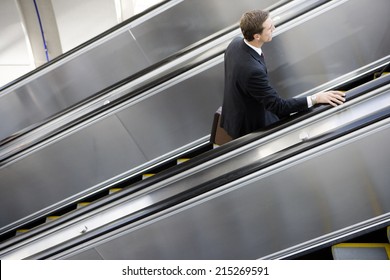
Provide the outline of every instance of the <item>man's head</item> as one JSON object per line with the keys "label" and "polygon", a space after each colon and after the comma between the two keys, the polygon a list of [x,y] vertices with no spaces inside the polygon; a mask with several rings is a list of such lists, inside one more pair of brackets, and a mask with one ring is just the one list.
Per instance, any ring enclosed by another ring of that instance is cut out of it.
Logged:
{"label": "man's head", "polygon": [[269,16],[269,12],[261,10],[253,10],[243,14],[240,21],[240,26],[242,33],[244,37],[247,41],[252,42],[252,41],[261,46],[263,43],[268,42],[272,40],[272,34],[275,28],[272,20]]}

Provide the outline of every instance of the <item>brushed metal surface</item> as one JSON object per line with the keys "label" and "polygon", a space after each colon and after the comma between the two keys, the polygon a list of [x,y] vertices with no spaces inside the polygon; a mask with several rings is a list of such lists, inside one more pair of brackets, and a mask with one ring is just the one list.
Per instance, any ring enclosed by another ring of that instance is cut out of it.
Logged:
{"label": "brushed metal surface", "polygon": [[152,96],[118,113],[118,117],[137,143],[147,159],[151,160],[155,158],[210,134],[212,117],[216,109],[221,103],[223,92],[223,84],[220,75],[223,70],[223,64],[218,64],[197,74],[195,73],[190,77],[185,77],[184,80],[174,84]]}
{"label": "brushed metal surface", "polygon": [[[390,19],[387,12],[390,8],[390,2],[385,0],[373,2],[366,0],[359,0],[355,1],[337,1],[341,3],[328,11],[311,16],[296,20],[297,24],[291,24],[288,28],[288,32],[284,32],[279,36],[274,37],[271,43],[265,44],[263,48],[270,76],[271,83],[283,97],[292,97],[312,89],[320,85],[377,60],[381,58],[390,56]],[[362,14],[368,12],[374,20],[370,21],[362,19]]]}
{"label": "brushed metal surface", "polygon": [[[173,54],[223,29],[239,22],[239,18],[245,11],[255,9],[264,9],[276,3],[282,4],[289,1],[280,1],[270,0],[262,1],[244,0],[240,1],[230,0],[216,0],[210,1],[206,0],[188,1],[189,0],[179,3],[170,9],[150,19],[142,25],[135,26],[132,31],[151,62],[156,62]],[[156,41],[158,45],[156,48]]]}
{"label": "brushed metal surface", "polygon": [[11,165],[4,167],[0,170],[0,188],[1,192],[0,203],[3,210],[0,216],[0,225],[3,226],[71,197],[75,194],[84,192],[91,187],[114,176],[146,161],[145,157],[117,118],[112,116],[67,137]]}
{"label": "brushed metal surface", "polygon": [[0,139],[3,139],[33,124],[41,122],[53,115],[87,98],[108,86],[148,66],[149,64],[134,39],[128,31],[117,36],[109,41],[98,46],[89,51],[74,58],[26,84],[0,97],[0,118],[7,119],[7,122],[3,122],[0,127]]}

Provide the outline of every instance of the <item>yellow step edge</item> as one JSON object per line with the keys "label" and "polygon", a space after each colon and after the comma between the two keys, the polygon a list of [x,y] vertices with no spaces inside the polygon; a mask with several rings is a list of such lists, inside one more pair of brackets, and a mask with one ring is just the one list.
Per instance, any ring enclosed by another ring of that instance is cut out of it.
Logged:
{"label": "yellow step edge", "polygon": [[384,243],[340,243],[332,246],[333,247],[345,248],[352,247],[366,248],[379,247],[386,247],[390,246],[390,244]]}
{"label": "yellow step edge", "polygon": [[57,219],[61,217],[59,216],[49,216],[47,217],[46,218],[46,222],[52,221]]}
{"label": "yellow step edge", "polygon": [[80,207],[84,207],[90,204],[90,202],[81,202],[77,204],[77,209],[82,208]]}
{"label": "yellow step edge", "polygon": [[115,193],[122,190],[122,188],[113,188],[109,189],[109,194]]}
{"label": "yellow step edge", "polygon": [[387,229],[387,235],[389,243],[390,243],[390,226],[388,226]]}
{"label": "yellow step edge", "polygon": [[177,164],[180,164],[185,162],[191,159],[189,158],[181,158],[177,159]]}
{"label": "yellow step edge", "polygon": [[148,174],[143,174],[142,177],[143,180],[147,178],[151,177],[155,175],[154,173],[146,173]]}
{"label": "yellow step edge", "polygon": [[333,251],[333,248],[384,248],[386,252],[388,258],[390,261],[390,244],[386,243],[342,243],[331,246]]}
{"label": "yellow step edge", "polygon": [[27,232],[30,230],[28,229],[20,229],[16,230],[16,236]]}
{"label": "yellow step edge", "polygon": [[213,149],[215,149],[221,146],[217,144],[213,144]]}
{"label": "yellow step edge", "polygon": [[376,72],[375,74],[374,72],[374,79],[378,78],[382,76],[388,75],[390,74],[390,72],[383,72],[381,75],[381,76],[379,76],[380,72]]}

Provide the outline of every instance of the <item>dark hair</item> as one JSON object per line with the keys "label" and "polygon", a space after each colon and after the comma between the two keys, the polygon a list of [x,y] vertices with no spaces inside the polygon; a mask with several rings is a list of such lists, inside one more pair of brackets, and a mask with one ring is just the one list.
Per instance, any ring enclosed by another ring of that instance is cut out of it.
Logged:
{"label": "dark hair", "polygon": [[254,39],[254,34],[261,34],[263,30],[263,23],[267,20],[269,16],[269,12],[268,11],[258,10],[252,10],[254,11],[249,11],[243,14],[240,20],[240,27],[243,35],[246,40],[251,41]]}

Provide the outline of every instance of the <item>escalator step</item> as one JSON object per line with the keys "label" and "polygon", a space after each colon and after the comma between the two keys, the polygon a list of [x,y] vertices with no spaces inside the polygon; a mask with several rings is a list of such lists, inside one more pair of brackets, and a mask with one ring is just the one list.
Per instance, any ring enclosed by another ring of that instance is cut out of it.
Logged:
{"label": "escalator step", "polygon": [[390,73],[390,72],[384,72],[382,73],[378,72],[374,74],[374,79],[387,75],[389,75]]}
{"label": "escalator step", "polygon": [[390,260],[390,244],[384,243],[341,243],[336,245],[332,246],[332,255],[335,260]]}
{"label": "escalator step", "polygon": [[113,188],[109,189],[109,194],[115,193],[122,190],[122,188]]}
{"label": "escalator step", "polygon": [[154,173],[146,173],[148,174],[143,174],[142,176],[142,180],[146,179],[155,175]]}
{"label": "escalator step", "polygon": [[49,216],[47,217],[46,218],[46,222],[49,222],[57,219],[61,217],[59,216]]}
{"label": "escalator step", "polygon": [[16,233],[15,236],[16,236],[20,235],[29,231],[29,229],[18,229],[17,231],[16,229]]}
{"label": "escalator step", "polygon": [[177,164],[180,164],[185,162],[189,160],[191,158],[180,158],[178,159],[177,160]]}
{"label": "escalator step", "polygon": [[90,202],[79,202],[81,203],[77,203],[77,209],[81,208],[82,207],[86,206],[90,204]]}

